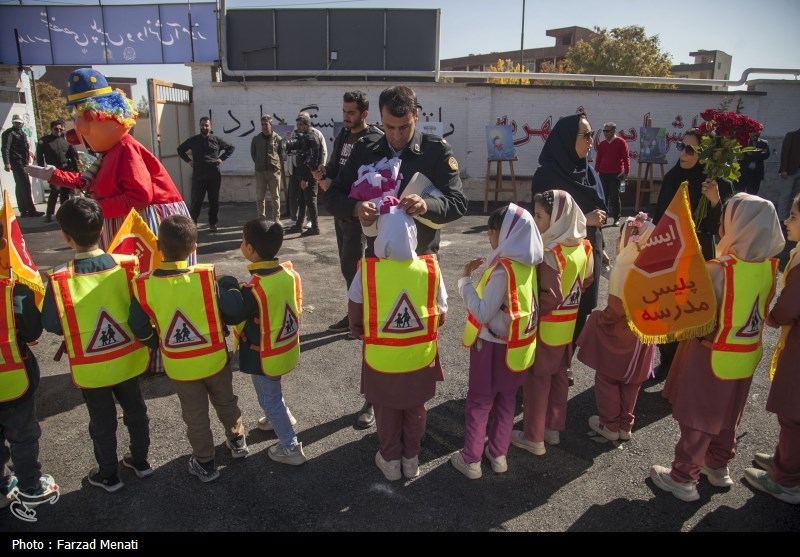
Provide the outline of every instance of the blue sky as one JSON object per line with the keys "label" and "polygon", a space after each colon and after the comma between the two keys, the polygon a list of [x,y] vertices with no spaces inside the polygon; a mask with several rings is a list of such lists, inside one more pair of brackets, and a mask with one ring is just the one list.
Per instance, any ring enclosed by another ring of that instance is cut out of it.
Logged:
{"label": "blue sky", "polygon": [[[682,0],[672,2],[659,2],[636,0],[605,0],[601,2],[582,0],[525,0],[524,48],[552,46],[555,40],[545,35],[545,29],[573,26],[609,28],[630,25],[642,25],[648,35],[658,34],[663,49],[671,54],[674,63],[691,62],[689,51],[720,49],[733,56],[731,78],[738,79],[746,68],[800,68],[800,2],[793,0]],[[448,58],[498,51],[519,50],[522,28],[522,0],[430,0],[426,1],[330,0],[289,1],[285,0],[228,0],[228,10],[242,7],[335,9],[352,8],[441,8],[440,33],[440,58]],[[145,66],[105,66],[97,68],[112,76],[139,78],[139,84],[133,94],[138,99],[145,91],[147,77],[188,84],[192,81],[189,69],[181,65]],[[56,5],[95,4],[86,0],[23,0],[24,5],[49,4]],[[152,3],[144,0],[103,0],[104,5]],[[1,4],[19,4],[18,0],[0,0]]]}

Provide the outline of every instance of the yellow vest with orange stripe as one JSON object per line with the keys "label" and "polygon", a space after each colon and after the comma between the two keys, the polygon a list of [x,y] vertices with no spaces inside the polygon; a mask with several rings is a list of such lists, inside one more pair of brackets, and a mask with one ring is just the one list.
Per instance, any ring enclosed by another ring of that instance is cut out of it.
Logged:
{"label": "yellow vest with orange stripe", "polygon": [[13,294],[14,280],[3,277],[0,281],[0,317],[3,321],[3,326],[0,330],[0,402],[8,402],[22,397],[27,391],[30,385],[29,380],[19,348],[17,336],[13,304]]}
{"label": "yellow vest with orange stripe", "polygon": [[[228,357],[224,334],[224,327],[219,309],[213,265],[198,265],[188,268],[188,272],[184,273],[158,276],[151,273],[139,275],[134,281],[136,297],[143,309],[155,324],[159,335],[159,344],[166,373],[171,379],[179,381],[192,381],[207,378],[221,371],[227,363]],[[176,268],[182,268],[181,262],[171,264]],[[163,262],[161,268],[166,268]]]}
{"label": "yellow vest with orange stripe", "polygon": [[763,350],[761,341],[764,321],[775,289],[778,259],[771,259],[761,262],[749,262],[740,260],[731,255],[717,260],[723,267],[724,274],[722,302],[719,306],[717,334],[712,344],[711,363],[713,372],[719,379],[728,380],[747,379],[753,375],[762,356]]}
{"label": "yellow vest with orange stripe", "polygon": [[552,346],[562,346],[572,342],[580,301],[582,284],[585,278],[588,260],[592,257],[592,248],[588,240],[583,240],[582,245],[576,246],[565,246],[558,243],[552,250],[558,265],[561,278],[561,292],[563,299],[562,303],[550,313],[540,317],[539,328],[539,339],[545,344]]}
{"label": "yellow vest with orange stripe", "polygon": [[134,256],[113,254],[116,265],[106,270],[76,275],[72,261],[50,273],[50,282],[60,319],[74,383],[81,388],[96,388],[116,385],[143,373],[147,367],[148,349],[136,340],[128,325],[128,321],[132,291],[131,282],[137,271],[137,261]]}
{"label": "yellow vest with orange stripe", "polygon": [[[503,258],[498,260],[498,263],[484,272],[476,288],[476,292],[480,297],[494,270],[500,265],[505,269],[507,278],[507,291],[504,311],[508,312],[511,320],[507,339],[506,364],[510,371],[523,371],[531,367],[534,363],[537,332],[537,321],[534,309],[538,306],[538,285],[536,267]],[[469,347],[475,343],[482,324],[469,312],[462,338],[463,345]]]}
{"label": "yellow vest with orange stripe", "polygon": [[404,373],[416,371],[428,366],[433,362],[437,353],[437,334],[439,323],[438,297],[441,278],[438,264],[435,255],[423,255],[413,261],[398,261],[374,258],[361,259],[364,327],[364,361],[374,370],[387,373]]}
{"label": "yellow vest with orange stripe", "polygon": [[[259,325],[260,339],[260,346],[251,345],[251,349],[260,354],[262,374],[276,378],[291,371],[297,364],[300,354],[299,331],[299,317],[302,311],[302,289],[300,276],[294,271],[291,262],[264,262],[272,265],[261,265],[260,268],[281,267],[280,271],[266,275],[253,274],[245,287],[250,288],[259,308],[259,315],[254,322]],[[240,335],[240,342],[248,342],[244,336]]]}

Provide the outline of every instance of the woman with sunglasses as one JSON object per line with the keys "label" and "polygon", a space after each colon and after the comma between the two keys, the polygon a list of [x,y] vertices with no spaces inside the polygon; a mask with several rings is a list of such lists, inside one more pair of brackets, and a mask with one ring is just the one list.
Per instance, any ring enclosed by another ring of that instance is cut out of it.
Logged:
{"label": "woman with sunglasses", "polygon": [[586,318],[597,305],[598,289],[602,267],[601,260],[604,246],[601,227],[606,223],[607,206],[600,193],[602,187],[593,173],[588,171],[587,156],[592,145],[594,134],[584,112],[560,118],[552,129],[539,156],[539,166],[533,177],[531,189],[532,196],[550,190],[563,190],[570,194],[586,217],[586,239],[592,244],[593,264],[593,281],[582,293],[573,339],[577,338],[581,331]]}
{"label": "woman with sunglasses", "polygon": [[694,212],[702,196],[708,197],[709,208],[706,216],[697,223],[697,234],[705,260],[709,260],[715,258],[715,235],[719,228],[722,205],[733,193],[731,182],[718,178],[707,180],[703,167],[699,162],[699,146],[700,132],[696,127],[686,132],[682,142],[677,144],[679,151],[679,161],[664,177],[659,194],[656,208],[653,214],[653,222],[657,224],[683,181],[688,181],[688,190],[692,212]]}
{"label": "woman with sunglasses", "polygon": [[[653,220],[656,225],[672,200],[682,182],[688,181],[688,191],[692,214],[694,212],[702,196],[708,197],[709,207],[706,216],[696,224],[696,231],[703,255],[707,261],[715,258],[716,243],[715,236],[719,228],[723,204],[733,194],[732,183],[720,178],[707,180],[704,171],[703,165],[699,163],[699,141],[701,134],[697,128],[691,128],[685,135],[682,142],[678,143],[679,159],[675,166],[667,172],[663,179],[655,211],[653,213]],[[667,373],[678,345],[677,341],[659,345],[660,363],[654,370],[656,377],[661,378]]]}

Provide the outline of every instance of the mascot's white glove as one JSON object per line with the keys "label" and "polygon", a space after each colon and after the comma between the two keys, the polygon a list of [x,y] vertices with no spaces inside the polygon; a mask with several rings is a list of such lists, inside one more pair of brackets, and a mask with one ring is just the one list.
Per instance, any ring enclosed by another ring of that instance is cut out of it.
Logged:
{"label": "mascot's white glove", "polygon": [[34,165],[28,165],[23,169],[27,174],[33,177],[42,179],[46,181],[49,181],[55,169],[54,165],[47,165],[43,167]]}

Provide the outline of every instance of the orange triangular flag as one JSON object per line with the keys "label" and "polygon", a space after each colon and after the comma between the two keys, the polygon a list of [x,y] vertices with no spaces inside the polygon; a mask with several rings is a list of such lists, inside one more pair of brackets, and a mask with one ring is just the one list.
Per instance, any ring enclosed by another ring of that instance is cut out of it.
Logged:
{"label": "orange triangular flag", "polygon": [[668,342],[702,336],[714,329],[717,305],[712,282],[696,234],[688,197],[688,182],[683,182],[664,214],[639,253],[625,281],[623,289],[623,301],[630,329],[644,343],[651,344]]}
{"label": "orange triangular flag", "polygon": [[155,270],[161,263],[162,257],[157,245],[157,237],[135,209],[132,208],[107,248],[108,253],[135,255],[139,261],[139,271],[143,273]]}
{"label": "orange triangular flag", "polygon": [[4,202],[3,207],[0,211],[0,221],[3,225],[3,237],[6,241],[6,245],[0,252],[0,275],[9,277],[29,287],[33,292],[37,307],[41,308],[45,290],[44,283],[34,262],[27,248],[20,228],[14,213],[10,200],[8,190],[4,190],[3,194]]}

